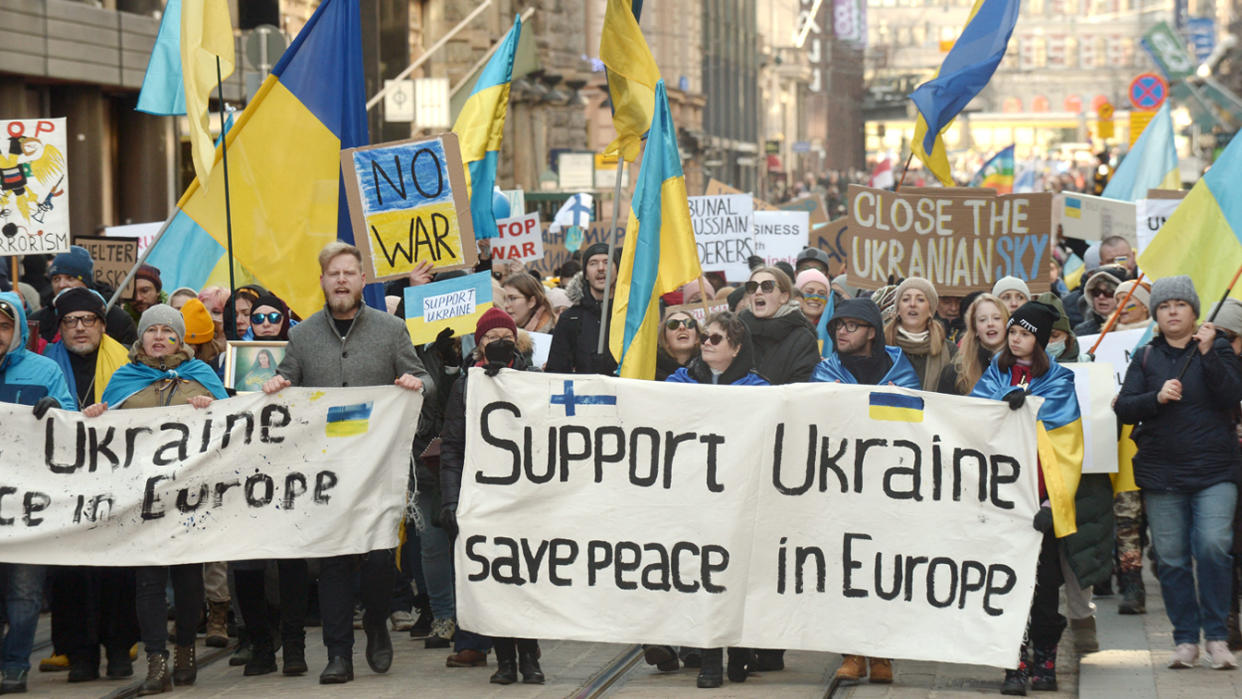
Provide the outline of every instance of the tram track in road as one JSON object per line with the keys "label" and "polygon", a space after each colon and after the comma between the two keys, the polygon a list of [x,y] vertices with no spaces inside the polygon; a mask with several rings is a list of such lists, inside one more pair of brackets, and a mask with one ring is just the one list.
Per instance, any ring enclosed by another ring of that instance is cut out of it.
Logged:
{"label": "tram track in road", "polygon": [[[699,690],[694,683],[698,670],[684,668],[678,673],[661,673],[643,663],[643,649],[641,645],[633,645],[624,649],[592,676],[575,692],[568,695],[566,699],[601,699],[605,697],[624,696],[711,697],[710,690]],[[766,697],[775,695],[821,699],[830,699],[842,688],[834,676],[842,661],[842,656],[834,653],[805,653],[789,651],[786,671],[754,674],[745,684],[734,684],[726,680],[720,689],[732,697]],[[817,666],[822,668],[818,673],[808,669]]]}

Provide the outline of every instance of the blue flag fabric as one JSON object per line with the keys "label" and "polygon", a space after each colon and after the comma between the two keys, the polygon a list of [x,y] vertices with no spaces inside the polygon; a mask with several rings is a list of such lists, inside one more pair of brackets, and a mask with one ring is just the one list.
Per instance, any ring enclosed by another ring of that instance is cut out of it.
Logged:
{"label": "blue flag fabric", "polygon": [[216,398],[228,398],[227,393],[220,379],[209,365],[197,359],[192,359],[182,363],[173,370],[162,371],[134,361],[120,368],[112,375],[101,401],[113,408],[120,406],[127,399],[155,382],[167,379],[179,379],[197,381]]}
{"label": "blue flag fabric", "polygon": [[136,110],[160,116],[186,115],[186,109],[180,48],[181,0],[167,0],[160,26],[145,75]]}
{"label": "blue flag fabric", "polygon": [[[899,347],[885,346],[884,349],[892,361],[890,369],[877,385],[887,385],[891,383],[899,387],[917,390],[922,388],[921,382],[912,364]],[[841,362],[837,353],[833,352],[816,366],[811,379],[812,382],[837,382],[847,384],[858,384],[858,381]]]}
{"label": "blue flag fabric", "polygon": [[817,324],[817,334],[821,342],[821,358],[826,358],[834,354],[834,341],[827,329],[828,323],[835,311],[835,294],[830,288],[827,303],[823,311]]}

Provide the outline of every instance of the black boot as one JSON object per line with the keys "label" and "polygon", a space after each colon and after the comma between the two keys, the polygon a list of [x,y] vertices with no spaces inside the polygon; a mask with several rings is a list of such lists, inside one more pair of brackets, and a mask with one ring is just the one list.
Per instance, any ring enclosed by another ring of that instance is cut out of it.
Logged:
{"label": "black boot", "polygon": [[1031,689],[1035,691],[1057,691],[1056,668],[1057,645],[1053,645],[1047,648],[1033,648],[1031,667]]}
{"label": "black boot", "polygon": [[244,676],[258,676],[275,672],[277,668],[273,643],[267,638],[256,639],[250,661],[246,663],[244,670]]}
{"label": "black boot", "polygon": [[719,648],[703,649],[701,656],[701,665],[696,684],[698,688],[719,688],[723,683],[723,649]]}
{"label": "black boot", "polygon": [[171,691],[173,687],[172,677],[169,671],[167,654],[163,652],[147,652],[148,669],[146,678],[140,686],[137,693],[138,697],[162,693]]}
{"label": "black boot", "polygon": [[252,655],[252,648],[248,631],[245,626],[239,626],[237,632],[238,644],[229,659],[228,664],[231,666],[243,666],[248,663]]}
{"label": "black boot", "polygon": [[418,615],[414,625],[409,632],[410,637],[416,639],[422,639],[427,637],[431,632],[433,618],[428,595],[424,594],[420,594],[415,597],[414,602],[414,612]]}
{"label": "black boot", "polygon": [[352,659],[341,657],[332,657],[319,678],[319,684],[342,684],[352,681],[354,678]]}
{"label": "black boot", "polygon": [[659,671],[668,672],[679,670],[680,665],[677,653],[673,647],[665,645],[644,645],[644,659],[647,664],[656,666]]}
{"label": "black boot", "polygon": [[497,670],[490,676],[490,682],[494,684],[507,685],[517,682],[517,662],[512,658],[501,659],[498,652],[497,657]]}
{"label": "black boot", "polygon": [[779,671],[784,669],[784,650],[772,649],[756,649],[754,652],[754,659],[750,669],[757,672],[762,672]]}
{"label": "black boot", "polygon": [[1145,614],[1145,587],[1141,577],[1141,568],[1121,573],[1119,577],[1123,599],[1119,605],[1118,612],[1125,615]]}
{"label": "black boot", "polygon": [[518,668],[522,676],[522,683],[527,684],[544,684],[546,679],[538,661],[539,650],[537,644],[529,644],[528,647],[519,647],[518,654]]}
{"label": "black boot", "polygon": [[283,669],[282,674],[286,676],[299,676],[308,672],[308,666],[305,657],[305,637],[291,637],[285,639],[283,643]]}
{"label": "black boot", "polygon": [[1000,694],[1015,696],[1027,696],[1028,678],[1024,663],[1016,670],[1006,670],[1004,680]]}
{"label": "black boot", "polygon": [[755,653],[752,649],[731,647],[727,649],[728,659],[726,673],[729,680],[735,683],[745,682],[751,668],[755,663]]}

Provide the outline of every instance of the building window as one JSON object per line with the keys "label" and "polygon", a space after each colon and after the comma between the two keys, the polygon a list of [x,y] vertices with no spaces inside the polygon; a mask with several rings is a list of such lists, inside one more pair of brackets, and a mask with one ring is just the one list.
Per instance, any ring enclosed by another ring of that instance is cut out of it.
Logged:
{"label": "building window", "polygon": [[1050,103],[1048,98],[1042,95],[1038,95],[1033,98],[1031,109],[1034,112],[1046,112],[1050,111]]}
{"label": "building window", "polygon": [[1069,95],[1064,101],[1063,106],[1065,111],[1077,114],[1082,112],[1083,106],[1083,101],[1081,97],[1077,95]]}
{"label": "building window", "polygon": [[1054,67],[1063,67],[1067,65],[1066,54],[1066,37],[1063,35],[1054,35],[1046,38],[1047,46],[1047,65]]}

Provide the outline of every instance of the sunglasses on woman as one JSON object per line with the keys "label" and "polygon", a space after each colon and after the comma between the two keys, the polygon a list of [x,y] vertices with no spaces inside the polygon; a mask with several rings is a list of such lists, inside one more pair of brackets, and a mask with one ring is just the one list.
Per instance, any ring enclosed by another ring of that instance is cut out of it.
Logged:
{"label": "sunglasses on woman", "polygon": [[251,315],[251,322],[255,325],[264,324],[265,321],[271,324],[280,324],[283,318],[283,314],[279,312],[270,312],[265,314],[261,313],[256,313]]}
{"label": "sunglasses on woman", "polygon": [[709,345],[716,345],[721,343],[725,340],[725,336],[720,333],[712,333],[712,334],[704,336],[702,342]]}
{"label": "sunglasses on woman", "polygon": [[762,290],[763,293],[770,293],[776,288],[776,284],[775,280],[768,279],[761,282],[751,281],[747,281],[745,284],[746,293],[753,294],[758,290]]}
{"label": "sunglasses on woman", "polygon": [[681,327],[689,330],[695,330],[697,327],[697,322],[692,318],[686,318],[682,319],[676,318],[666,320],[666,328],[669,330],[674,331]]}

